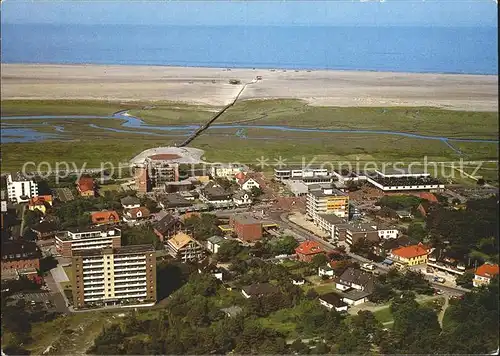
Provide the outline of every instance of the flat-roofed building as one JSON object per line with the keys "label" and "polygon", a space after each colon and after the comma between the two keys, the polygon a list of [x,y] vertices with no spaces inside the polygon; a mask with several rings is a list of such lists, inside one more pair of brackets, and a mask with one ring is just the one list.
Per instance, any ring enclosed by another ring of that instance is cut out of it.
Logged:
{"label": "flat-roofed building", "polygon": [[290,179],[303,179],[312,178],[327,177],[331,177],[330,169],[319,167],[308,167],[310,166],[303,167],[298,167],[294,167],[274,168],[274,178],[277,180],[282,181]]}
{"label": "flat-roofed building", "polygon": [[351,222],[347,224],[345,231],[345,240],[347,244],[352,245],[356,243],[361,240],[366,240],[370,242],[375,243],[380,240],[379,236],[378,231],[375,226],[369,224],[365,224]]}
{"label": "flat-roofed building", "polygon": [[235,214],[230,217],[230,225],[238,238],[244,241],[253,241],[260,240],[263,235],[262,221],[256,218],[249,214]]}
{"label": "flat-roofed building", "polygon": [[318,219],[318,214],[333,214],[339,217],[348,217],[349,211],[349,195],[337,189],[320,187],[319,189],[311,190],[307,193],[306,207],[307,217],[316,223]]}
{"label": "flat-roofed building", "polygon": [[29,269],[40,269],[40,259],[42,255],[36,243],[31,241],[19,240],[8,240],[1,243],[1,266],[2,276],[4,273],[17,272]]}
{"label": "flat-roofed building", "polygon": [[73,228],[57,233],[55,239],[56,251],[62,256],[67,257],[71,257],[75,251],[108,248],[117,248],[121,246],[121,230],[117,228],[101,226],[99,227],[91,227],[84,229]]}
{"label": "flat-roofed building", "polygon": [[75,308],[82,308],[94,305],[101,306],[137,303],[156,303],[156,256],[154,247],[150,245],[135,245],[126,247],[83,250],[75,251],[72,257],[72,266],[71,281],[74,305]]}
{"label": "flat-roofed building", "polygon": [[367,175],[366,180],[373,185],[385,192],[396,191],[439,191],[444,189],[444,185],[438,179],[431,177],[429,173],[411,173],[403,171],[392,172],[384,171],[385,172],[375,170],[375,172]]}

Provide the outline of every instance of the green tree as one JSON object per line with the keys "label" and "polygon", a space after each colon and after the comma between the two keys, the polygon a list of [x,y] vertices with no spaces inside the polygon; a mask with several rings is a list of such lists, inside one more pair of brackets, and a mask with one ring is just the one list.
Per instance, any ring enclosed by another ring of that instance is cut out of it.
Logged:
{"label": "green tree", "polygon": [[296,339],[290,346],[291,350],[298,354],[309,354],[309,347],[305,344],[299,339]]}
{"label": "green tree", "polygon": [[250,192],[253,198],[257,198],[261,196],[264,193],[262,189],[259,187],[253,186],[255,187],[252,187]]}
{"label": "green tree", "polygon": [[456,280],[456,284],[464,288],[465,288],[469,289],[473,287],[473,283],[474,273],[470,271],[467,271],[462,275],[457,276]]}
{"label": "green tree", "polygon": [[235,258],[238,254],[244,250],[244,248],[238,241],[234,240],[225,240],[221,245],[216,255],[216,259],[221,262],[227,262]]}
{"label": "green tree", "polygon": [[426,232],[422,224],[418,223],[411,223],[408,228],[408,232],[407,232],[410,239],[416,242],[422,242],[426,236]]}
{"label": "green tree", "polygon": [[318,268],[326,265],[328,259],[327,258],[325,254],[321,253],[319,254],[317,254],[312,258],[311,263],[314,267]]}
{"label": "green tree", "polygon": [[220,229],[218,228],[219,222],[218,218],[213,214],[204,213],[199,216],[194,215],[185,220],[184,223],[185,228],[192,233],[194,238],[200,241],[204,241],[212,236],[216,235],[220,235]]}

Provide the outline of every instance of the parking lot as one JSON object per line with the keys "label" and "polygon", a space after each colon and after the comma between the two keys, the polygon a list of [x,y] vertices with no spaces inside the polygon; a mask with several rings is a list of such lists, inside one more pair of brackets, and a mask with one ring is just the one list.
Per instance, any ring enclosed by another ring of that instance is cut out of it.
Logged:
{"label": "parking lot", "polygon": [[34,292],[30,293],[20,293],[10,296],[16,302],[21,299],[25,300],[28,306],[35,307],[40,307],[49,311],[55,311],[56,307],[53,301],[53,295],[48,292]]}

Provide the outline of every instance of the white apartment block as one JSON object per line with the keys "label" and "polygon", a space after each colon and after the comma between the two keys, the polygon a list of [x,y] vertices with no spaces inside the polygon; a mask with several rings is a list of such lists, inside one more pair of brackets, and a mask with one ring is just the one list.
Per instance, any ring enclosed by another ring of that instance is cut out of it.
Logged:
{"label": "white apartment block", "polygon": [[[378,227],[378,233],[380,238],[383,239],[394,239],[398,238],[399,234],[399,230],[395,228],[383,227]],[[377,226],[373,226],[376,228],[377,228]]]}
{"label": "white apartment block", "polygon": [[330,170],[325,168],[302,168],[298,167],[294,168],[274,168],[274,179],[281,181],[289,179],[299,180],[305,178],[324,177],[330,175]]}
{"label": "white apartment block", "polygon": [[75,308],[81,308],[93,305],[101,306],[137,303],[147,303],[154,304],[156,300],[156,259],[155,250],[152,245],[135,245],[116,248],[97,249],[76,251],[72,258],[72,281],[73,300]]}
{"label": "white apartment block", "polygon": [[75,229],[71,229],[67,231],[63,231],[56,234],[55,241],[56,249],[59,254],[64,257],[71,257],[75,251],[109,248],[117,248],[121,246],[121,230],[117,228],[101,226],[103,227],[91,227],[83,230]]}
{"label": "white apartment block", "polygon": [[17,179],[13,178],[9,173],[6,177],[8,199],[13,202],[17,203],[29,201],[32,197],[38,196],[38,187],[37,183],[31,180],[26,180],[21,178]]}
{"label": "white apartment block", "polygon": [[222,178],[233,179],[236,174],[240,172],[245,172],[244,166],[235,164],[234,165],[230,164],[222,165],[224,164],[215,164],[210,167],[210,173],[212,177],[217,178]]}

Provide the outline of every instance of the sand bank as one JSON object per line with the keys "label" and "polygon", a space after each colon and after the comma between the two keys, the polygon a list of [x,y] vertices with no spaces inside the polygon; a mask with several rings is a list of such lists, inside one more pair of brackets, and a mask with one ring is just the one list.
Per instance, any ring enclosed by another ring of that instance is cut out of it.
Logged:
{"label": "sand bank", "polygon": [[14,99],[89,99],[127,101],[176,101],[196,104],[222,106],[232,101],[242,86],[229,84],[229,79],[239,79],[243,83],[249,83],[259,75],[263,80],[247,85],[240,99],[294,98],[307,100],[311,105],[336,106],[428,106],[475,111],[498,111],[498,76],[478,75],[425,74],[406,73],[306,70],[232,69],[149,66],[83,65],[57,65],[1,64],[1,100]]}

